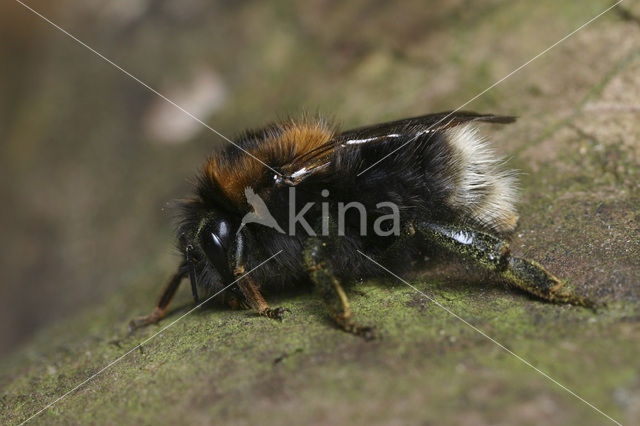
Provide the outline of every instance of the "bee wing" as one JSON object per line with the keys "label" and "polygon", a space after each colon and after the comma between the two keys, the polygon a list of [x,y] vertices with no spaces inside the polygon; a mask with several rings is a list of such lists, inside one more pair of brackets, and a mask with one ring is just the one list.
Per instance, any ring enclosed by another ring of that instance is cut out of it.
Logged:
{"label": "bee wing", "polygon": [[342,133],[337,137],[343,140],[343,143],[350,144],[366,143],[384,138],[410,135],[417,133],[422,133],[433,132],[465,123],[473,121],[491,122],[504,124],[514,122],[516,117],[508,116],[498,116],[490,114],[481,114],[465,111],[458,111],[454,112],[444,112],[426,115],[352,129]]}
{"label": "bee wing", "polygon": [[326,169],[330,164],[336,150],[344,149],[352,145],[370,144],[392,138],[402,140],[434,132],[469,122],[475,121],[505,124],[516,121],[514,116],[500,116],[489,114],[481,114],[465,111],[455,111],[431,114],[383,123],[348,130],[337,135],[329,141],[296,157],[285,169],[289,173],[282,179],[289,185],[296,185],[311,176]]}

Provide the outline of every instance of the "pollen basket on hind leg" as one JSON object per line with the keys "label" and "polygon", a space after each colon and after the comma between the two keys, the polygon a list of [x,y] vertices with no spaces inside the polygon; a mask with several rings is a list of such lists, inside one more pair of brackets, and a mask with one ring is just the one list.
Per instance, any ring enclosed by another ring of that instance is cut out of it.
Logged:
{"label": "pollen basket on hind leg", "polygon": [[451,165],[456,174],[456,183],[453,191],[447,201],[451,208],[462,213],[462,216],[482,226],[497,232],[506,233],[513,231],[517,223],[518,218],[515,206],[517,199],[517,181],[514,171],[505,169],[502,160],[496,156],[486,140],[478,134],[477,128],[470,124],[453,127],[445,131],[447,141],[453,152]]}

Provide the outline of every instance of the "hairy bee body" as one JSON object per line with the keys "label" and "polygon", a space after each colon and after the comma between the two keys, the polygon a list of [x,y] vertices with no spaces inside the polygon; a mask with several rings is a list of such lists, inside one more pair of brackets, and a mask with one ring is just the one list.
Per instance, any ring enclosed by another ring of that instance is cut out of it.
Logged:
{"label": "hairy bee body", "polygon": [[[501,275],[520,287],[543,298],[553,300],[562,283],[534,262],[511,257],[504,238],[515,228],[518,218],[515,210],[516,184],[513,172],[505,170],[477,129],[478,122],[510,123],[514,118],[463,112],[434,114],[341,132],[322,120],[288,121],[245,133],[234,146],[227,146],[207,160],[197,180],[194,197],[182,204],[178,234],[179,250],[186,255],[152,315],[131,324],[145,324],[161,318],[181,279],[190,275],[194,295],[213,295],[237,281],[224,296],[228,303],[252,307],[265,316],[280,317],[282,312],[269,308],[261,293],[273,292],[284,287],[312,283],[316,285],[336,322],[347,331],[370,336],[370,329],[357,326],[351,321],[348,303],[339,283],[384,274],[384,270],[361,254],[379,258],[416,230],[426,236],[428,245],[455,254]],[[584,300],[570,295],[556,300],[585,305]],[[251,272],[250,278],[240,278],[272,255],[272,260]]]}

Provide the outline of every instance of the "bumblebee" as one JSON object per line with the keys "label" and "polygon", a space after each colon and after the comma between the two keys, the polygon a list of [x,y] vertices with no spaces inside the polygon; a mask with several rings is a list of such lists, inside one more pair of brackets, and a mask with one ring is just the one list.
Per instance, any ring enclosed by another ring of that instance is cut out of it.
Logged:
{"label": "bumblebee", "polygon": [[386,272],[359,252],[376,259],[401,252],[405,246],[417,243],[430,251],[451,254],[537,297],[552,302],[591,306],[592,302],[573,293],[556,277],[534,261],[512,256],[507,239],[519,221],[516,210],[517,184],[514,172],[506,169],[479,133],[479,123],[512,123],[515,117],[463,112],[443,112],[364,127],[341,132],[324,119],[289,120],[242,134],[235,146],[227,145],[208,159],[196,180],[194,197],[182,202],[177,237],[182,260],[151,314],[131,320],[130,329],[161,320],[182,280],[189,276],[195,301],[222,291],[222,300],[232,307],[250,308],[263,316],[281,320],[286,308],[271,308],[262,295],[305,283],[313,283],[336,324],[345,331],[368,338],[376,336],[376,329],[355,323],[343,285],[361,278],[382,276]]}

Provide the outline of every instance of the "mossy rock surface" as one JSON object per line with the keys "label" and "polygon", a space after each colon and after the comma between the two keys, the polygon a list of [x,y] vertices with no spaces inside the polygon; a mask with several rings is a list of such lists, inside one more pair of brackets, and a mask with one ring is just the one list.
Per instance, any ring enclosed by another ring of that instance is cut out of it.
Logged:
{"label": "mossy rock surface", "polygon": [[[140,240],[154,243],[152,257],[114,277],[120,283],[65,317],[39,329],[33,338],[9,356],[0,369],[0,424],[20,423],[85,380],[94,377],[33,419],[33,423],[206,424],[328,424],[345,423],[426,424],[606,424],[612,422],[593,407],[624,424],[636,424],[640,416],[640,28],[635,7],[607,14],[465,108],[521,116],[516,125],[486,128],[501,155],[511,155],[510,164],[521,171],[520,223],[511,242],[516,253],[539,261],[554,273],[570,281],[578,293],[608,304],[596,313],[583,308],[551,305],[450,267],[405,277],[425,296],[391,277],[357,284],[347,291],[358,321],[378,326],[383,339],[369,342],[334,329],[320,300],[308,289],[269,297],[270,305],[290,308],[283,323],[213,306],[193,311],[187,286],[179,292],[170,315],[159,324],[127,334],[127,320],[149,310],[177,259],[169,254],[169,223],[144,222],[147,207],[132,205],[133,223],[168,236]],[[425,15],[411,12],[419,5],[369,11],[360,1],[333,7],[318,5],[303,10],[283,3],[273,8],[254,3],[201,17],[212,25],[225,17],[246,23],[227,44],[213,40],[209,49],[234,60],[219,66],[234,92],[213,119],[228,130],[274,118],[272,112],[305,109],[332,111],[350,126],[457,107],[608,6],[596,0],[573,4],[486,1],[470,7],[455,3]],[[140,22],[132,44],[116,59],[135,65],[138,74],[158,76],[157,61],[141,62],[136,49],[147,49],[150,58],[161,55],[148,46],[154,35],[154,16]],[[19,159],[26,155],[15,141],[35,141],[49,124],[51,111],[40,108],[36,129],[16,128],[5,152]],[[186,61],[205,55],[185,30],[165,48]],[[171,173],[182,172],[210,146],[211,136],[206,130],[194,137],[193,149]],[[169,171],[177,151],[175,147],[152,155]],[[165,64],[170,76],[190,75],[175,64]],[[149,195],[166,181],[160,179],[143,187]],[[98,67],[95,74],[121,78]],[[140,167],[139,183],[151,171]],[[228,21],[217,29],[233,33]],[[145,154],[145,148],[135,148],[133,155]],[[99,61],[86,53],[85,62]],[[116,102],[105,94],[105,105]],[[127,185],[115,177],[112,185]]]}

